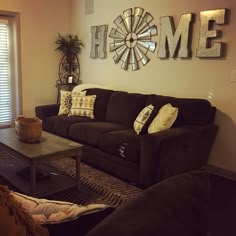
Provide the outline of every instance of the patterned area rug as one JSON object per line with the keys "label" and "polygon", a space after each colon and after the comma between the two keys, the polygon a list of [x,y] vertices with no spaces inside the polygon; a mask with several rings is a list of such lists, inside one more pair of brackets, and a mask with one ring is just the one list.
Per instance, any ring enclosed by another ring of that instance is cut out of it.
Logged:
{"label": "patterned area rug", "polygon": [[[80,174],[81,186],[81,190],[77,191],[74,187],[54,194],[46,197],[46,198],[50,199],[73,202],[79,204],[100,203],[104,203],[116,207],[127,201],[143,191],[142,190],[126,182],[114,177],[107,174],[102,171],[96,169],[84,163],[81,163],[81,170]],[[75,159],[66,157],[61,159],[53,161],[48,162],[47,164],[63,174],[68,175],[75,178]],[[0,162],[14,157],[8,153],[4,151],[0,150]],[[11,190],[17,191],[17,189],[9,183],[0,177],[0,184],[8,185]]]}

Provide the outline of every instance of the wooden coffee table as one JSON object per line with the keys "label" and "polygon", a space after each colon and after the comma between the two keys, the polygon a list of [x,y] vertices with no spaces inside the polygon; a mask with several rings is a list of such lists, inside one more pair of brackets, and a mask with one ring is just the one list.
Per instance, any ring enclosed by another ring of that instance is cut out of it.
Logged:
{"label": "wooden coffee table", "polygon": [[[5,150],[15,158],[7,158],[4,160],[0,161],[0,175],[7,180],[23,193],[39,197],[43,197],[62,190],[75,186],[79,189],[80,187],[80,158],[83,145],[47,132],[43,131],[40,140],[35,143],[26,143],[19,140],[17,136],[14,128],[0,129],[0,148]],[[76,179],[62,174],[45,164],[46,161],[62,158],[63,157],[75,157]],[[29,176],[22,177],[19,173],[24,169],[25,174],[27,172],[26,168],[30,168],[28,172]],[[37,172],[40,168],[41,173]]]}

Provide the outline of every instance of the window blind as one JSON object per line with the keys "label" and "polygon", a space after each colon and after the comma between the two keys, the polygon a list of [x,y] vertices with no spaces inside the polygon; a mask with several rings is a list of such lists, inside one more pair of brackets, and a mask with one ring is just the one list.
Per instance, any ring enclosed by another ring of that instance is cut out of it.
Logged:
{"label": "window blind", "polygon": [[10,125],[12,120],[11,115],[12,114],[11,109],[10,79],[9,56],[9,39],[8,24],[6,23],[1,23],[0,21],[0,126],[6,125]]}

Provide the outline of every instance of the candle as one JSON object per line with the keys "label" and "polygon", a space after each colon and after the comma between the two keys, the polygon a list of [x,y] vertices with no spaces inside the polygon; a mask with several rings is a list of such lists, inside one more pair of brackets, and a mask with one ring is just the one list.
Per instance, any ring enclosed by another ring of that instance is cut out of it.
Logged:
{"label": "candle", "polygon": [[68,79],[68,83],[73,83],[73,76],[69,76]]}

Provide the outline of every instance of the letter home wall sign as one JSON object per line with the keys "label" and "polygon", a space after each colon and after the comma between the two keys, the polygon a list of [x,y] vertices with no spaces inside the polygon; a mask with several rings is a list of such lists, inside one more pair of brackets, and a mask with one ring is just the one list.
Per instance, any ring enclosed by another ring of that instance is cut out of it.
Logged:
{"label": "letter home wall sign", "polygon": [[[149,61],[148,54],[149,52],[154,53],[157,47],[157,57],[161,59],[164,58],[191,58],[191,41],[193,29],[193,22],[196,15],[192,13],[182,14],[177,24],[175,24],[173,17],[169,16],[160,17],[159,43],[153,41],[153,37],[158,35],[157,26],[153,22],[153,16],[142,8],[137,7],[126,10],[114,20],[115,27],[110,30],[109,37],[114,40],[109,45],[109,51],[114,54],[113,59],[115,63],[121,63],[121,68],[127,71],[130,67],[134,71],[140,69],[140,65],[145,66]],[[198,46],[196,50],[196,57],[201,58],[221,58],[225,56],[224,42],[216,42],[217,39],[221,39],[223,35],[222,31],[216,28],[217,26],[226,24],[227,17],[228,13],[228,9],[218,9],[214,10],[200,11],[200,22],[198,40]],[[106,58],[106,43],[107,39],[108,25],[91,26],[91,47],[90,58]]]}

